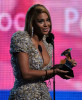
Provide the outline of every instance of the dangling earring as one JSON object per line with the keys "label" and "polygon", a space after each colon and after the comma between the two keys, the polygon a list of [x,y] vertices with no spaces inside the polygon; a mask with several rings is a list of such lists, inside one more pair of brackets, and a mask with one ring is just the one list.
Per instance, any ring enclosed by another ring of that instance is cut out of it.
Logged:
{"label": "dangling earring", "polygon": [[33,37],[33,30],[34,30],[32,26],[32,32],[31,37]]}

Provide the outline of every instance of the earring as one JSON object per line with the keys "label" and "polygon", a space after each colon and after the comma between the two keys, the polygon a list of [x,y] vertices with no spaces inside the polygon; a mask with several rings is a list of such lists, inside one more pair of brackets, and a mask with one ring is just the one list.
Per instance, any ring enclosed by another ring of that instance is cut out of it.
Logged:
{"label": "earring", "polygon": [[32,32],[31,36],[33,37],[33,30],[34,30],[32,26]]}

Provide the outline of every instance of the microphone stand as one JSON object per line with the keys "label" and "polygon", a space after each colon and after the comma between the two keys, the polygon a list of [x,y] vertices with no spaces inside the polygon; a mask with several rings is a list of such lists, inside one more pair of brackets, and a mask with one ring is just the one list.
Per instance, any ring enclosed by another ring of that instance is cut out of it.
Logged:
{"label": "microphone stand", "polygon": [[[54,99],[52,100],[55,100],[55,75],[53,78],[53,97]],[[53,67],[55,64],[55,55],[54,57],[55,54],[54,49],[55,51],[54,40],[52,44],[53,46]]]}
{"label": "microphone stand", "polygon": [[[55,60],[54,53],[55,55],[54,50],[54,35],[51,33],[49,33],[49,35],[46,39],[47,43],[51,43],[53,46],[53,67],[55,64]],[[53,94],[54,100],[55,100],[55,75],[53,78]]]}

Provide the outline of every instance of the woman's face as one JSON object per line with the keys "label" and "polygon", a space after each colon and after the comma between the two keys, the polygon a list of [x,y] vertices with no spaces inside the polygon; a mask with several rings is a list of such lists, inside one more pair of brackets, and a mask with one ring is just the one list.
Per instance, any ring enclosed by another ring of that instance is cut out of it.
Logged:
{"label": "woman's face", "polygon": [[46,13],[42,13],[40,14],[36,17],[35,22],[34,28],[35,32],[38,32],[36,33],[35,34],[43,35],[47,35],[49,33],[51,24],[50,20],[47,14]]}

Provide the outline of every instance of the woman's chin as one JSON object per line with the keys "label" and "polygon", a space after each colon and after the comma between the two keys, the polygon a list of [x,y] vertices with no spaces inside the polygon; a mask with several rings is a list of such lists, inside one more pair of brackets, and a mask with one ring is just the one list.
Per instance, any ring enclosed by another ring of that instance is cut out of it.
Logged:
{"label": "woman's chin", "polygon": [[44,35],[48,35],[50,33],[48,32],[43,32]]}

